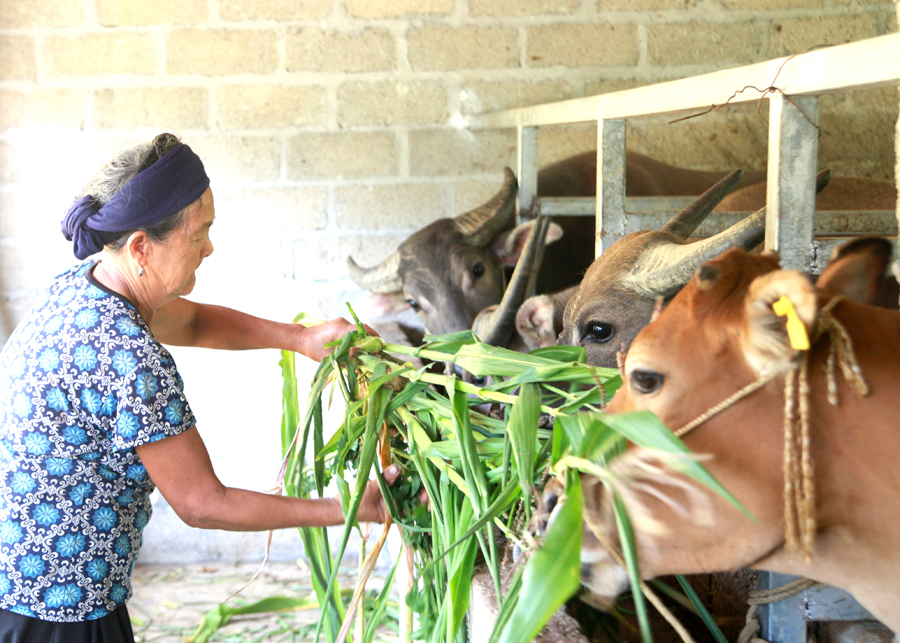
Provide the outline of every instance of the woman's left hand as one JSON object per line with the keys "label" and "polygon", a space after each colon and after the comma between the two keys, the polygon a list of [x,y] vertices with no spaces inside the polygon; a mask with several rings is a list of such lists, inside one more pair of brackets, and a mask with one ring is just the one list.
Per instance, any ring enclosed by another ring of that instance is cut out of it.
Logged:
{"label": "woman's left hand", "polygon": [[[303,328],[298,352],[316,361],[320,361],[333,351],[333,347],[325,348],[325,344],[340,340],[347,333],[358,329],[356,325],[342,318],[335,318],[324,323]],[[376,332],[368,326],[363,326],[370,335],[377,336]]]}
{"label": "woman's left hand", "polygon": [[[384,523],[388,515],[387,509],[379,487],[377,481],[371,480],[367,483],[360,506],[357,513],[358,522],[371,522]],[[396,465],[391,465],[384,470],[383,475],[385,481],[389,486],[394,484],[400,475],[400,468]],[[424,488],[417,495],[419,501],[428,506],[429,500],[427,493]]]}

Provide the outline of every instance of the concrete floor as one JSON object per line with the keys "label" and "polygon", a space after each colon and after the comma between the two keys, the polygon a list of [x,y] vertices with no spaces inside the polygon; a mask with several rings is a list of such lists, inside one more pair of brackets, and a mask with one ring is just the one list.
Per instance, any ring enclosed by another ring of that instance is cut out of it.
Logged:
{"label": "concrete floor", "polygon": [[[254,564],[227,565],[223,564],[200,565],[143,565],[136,567],[133,579],[134,594],[128,605],[138,643],[184,643],[194,633],[205,614],[247,583],[259,567]],[[238,616],[221,628],[209,639],[210,643],[296,643],[313,639],[297,630],[317,621],[318,609],[300,611]],[[312,592],[308,570],[300,564],[280,562],[268,564],[260,576],[238,596],[229,601],[234,604],[251,603],[268,597],[279,596],[299,598],[309,596]],[[355,570],[348,569],[339,578],[342,588],[354,588]],[[396,633],[385,632],[377,641],[396,641]],[[369,588],[380,588],[382,579],[372,577]]]}

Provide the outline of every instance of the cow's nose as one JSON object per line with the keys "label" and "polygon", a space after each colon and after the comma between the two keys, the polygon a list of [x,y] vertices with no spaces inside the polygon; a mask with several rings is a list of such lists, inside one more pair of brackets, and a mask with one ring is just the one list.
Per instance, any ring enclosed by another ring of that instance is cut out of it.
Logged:
{"label": "cow's nose", "polygon": [[559,495],[554,491],[551,491],[544,494],[544,504],[546,513],[552,513],[557,505],[559,499]]}
{"label": "cow's nose", "polygon": [[551,478],[544,487],[541,497],[541,509],[543,513],[549,516],[557,506],[564,491],[563,485],[556,478]]}
{"label": "cow's nose", "polygon": [[592,564],[584,562],[580,566],[580,577],[583,584],[588,584],[591,578],[592,574]]}

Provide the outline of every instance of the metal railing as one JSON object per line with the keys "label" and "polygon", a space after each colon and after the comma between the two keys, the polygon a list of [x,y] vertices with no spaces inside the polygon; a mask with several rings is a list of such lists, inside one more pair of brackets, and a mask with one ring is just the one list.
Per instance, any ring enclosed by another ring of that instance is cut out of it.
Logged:
{"label": "metal railing", "polygon": [[[596,250],[597,255],[634,227],[626,207],[631,199],[625,200],[625,127],[628,120],[665,115],[677,115],[705,110],[716,105],[754,103],[762,99],[769,101],[769,125],[766,248],[778,250],[785,267],[809,269],[819,268],[841,236],[829,230],[814,230],[818,95],[900,85],[900,34],[892,34],[852,43],[830,47],[761,63],[613,93],[471,116],[469,126],[473,129],[517,127],[518,135],[519,212],[597,215]],[[597,193],[595,199],[537,199],[537,128],[541,126],[590,122],[597,122]],[[900,211],[876,213],[881,220],[874,231],[896,238]],[[763,91],[736,91],[751,85]]]}
{"label": "metal railing", "polygon": [[[765,247],[779,251],[783,267],[821,271],[834,245],[854,234],[877,234],[893,238],[896,252],[900,210],[878,212],[815,212],[818,99],[820,95],[900,84],[900,34],[893,34],[756,64],[624,91],[473,116],[468,126],[474,129],[517,127],[518,135],[519,213],[596,215],[596,254],[600,254],[621,236],[640,229],[659,229],[670,215],[685,203],[682,198],[625,198],[625,128],[627,120],[702,111],[714,106],[769,100],[769,124]],[[537,127],[591,121],[597,121],[597,198],[537,198]],[[760,615],[764,638],[779,643],[806,643],[806,620],[794,601],[765,606]],[[867,615],[847,594],[834,588],[817,588],[816,593],[804,592],[806,611],[818,620],[860,619]],[[726,213],[711,218],[697,231],[701,236],[712,234],[736,221],[740,214]],[[770,587],[776,574],[761,573],[761,586]],[[735,91],[753,85],[761,91]]]}

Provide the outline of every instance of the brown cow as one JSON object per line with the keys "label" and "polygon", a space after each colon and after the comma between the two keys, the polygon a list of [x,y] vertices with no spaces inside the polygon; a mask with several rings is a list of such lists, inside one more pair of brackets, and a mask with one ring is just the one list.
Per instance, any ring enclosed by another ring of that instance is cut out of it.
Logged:
{"label": "brown cow", "polygon": [[[900,313],[855,302],[852,291],[867,288],[865,282],[879,279],[889,257],[885,240],[863,239],[840,252],[817,288],[801,272],[780,270],[776,258],[733,249],[705,264],[662,313],[634,339],[624,362],[623,384],[607,410],[612,413],[649,409],[675,431],[756,381],[762,386],[696,425],[683,439],[693,453],[708,455],[707,469],[756,517],[754,521],[722,498],[690,482],[679,486],[642,479],[643,489],[635,488],[628,508],[663,528],[637,534],[640,564],[644,578],[673,573],[692,574],[749,567],[802,576],[844,588],[895,632],[900,631],[900,546],[900,436],[896,419],[900,416]],[[598,594],[610,596],[621,590],[625,575],[594,537],[618,547],[608,496],[601,484],[585,476],[585,514],[590,525],[582,552],[584,582]],[[808,449],[794,454],[794,462],[810,463],[798,476],[789,476],[813,501],[805,507],[784,502],[785,416],[785,381],[794,377],[792,367],[808,358],[808,394],[798,393],[808,404]],[[793,348],[782,318],[773,311],[773,304],[784,297],[788,299],[813,343],[808,352]],[[635,448],[615,465],[623,467],[654,455]],[[786,547],[786,527],[794,524],[789,544],[808,545],[811,559]],[[843,342],[841,331],[819,333],[834,319],[845,330],[850,343]],[[829,363],[831,347],[837,347],[837,375]],[[841,290],[849,296],[840,299],[829,287]]]}

